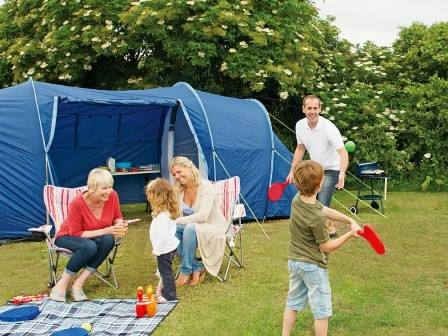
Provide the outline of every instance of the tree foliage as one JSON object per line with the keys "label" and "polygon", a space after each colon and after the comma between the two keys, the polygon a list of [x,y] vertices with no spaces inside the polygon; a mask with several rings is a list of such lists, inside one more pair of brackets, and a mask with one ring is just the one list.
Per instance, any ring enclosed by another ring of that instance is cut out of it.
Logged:
{"label": "tree foliage", "polygon": [[435,185],[447,187],[448,183],[448,155],[444,149],[448,133],[448,23],[443,22],[428,26],[417,22],[402,29],[392,48],[380,47],[371,42],[355,46],[340,37],[332,17],[320,18],[312,0],[108,0],[7,0],[0,8],[0,87],[14,85],[32,77],[38,80],[86,87],[115,89],[169,86],[179,81],[186,81],[199,89],[231,96],[258,98],[264,103],[274,118],[281,120],[284,124],[273,121],[274,130],[292,150],[295,145],[295,137],[284,125],[292,129],[300,115],[301,97],[305,94],[319,94],[324,102],[322,114],[338,126],[345,139],[356,141],[357,149],[350,161],[376,160],[397,179],[419,179],[425,188]]}

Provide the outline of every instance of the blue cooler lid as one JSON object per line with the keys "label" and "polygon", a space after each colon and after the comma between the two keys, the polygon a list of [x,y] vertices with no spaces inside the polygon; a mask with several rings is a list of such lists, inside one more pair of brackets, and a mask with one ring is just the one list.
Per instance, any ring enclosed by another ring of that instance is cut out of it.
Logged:
{"label": "blue cooler lid", "polygon": [[31,306],[27,306],[15,308],[5,311],[0,314],[0,321],[13,322],[31,320],[37,317],[38,316],[40,312],[38,306],[34,305],[29,305]]}

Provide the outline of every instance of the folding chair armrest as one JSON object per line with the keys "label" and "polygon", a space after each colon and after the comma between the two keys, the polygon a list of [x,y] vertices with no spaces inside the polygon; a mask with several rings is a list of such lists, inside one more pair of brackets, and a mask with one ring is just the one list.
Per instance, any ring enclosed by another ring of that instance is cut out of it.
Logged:
{"label": "folding chair armrest", "polygon": [[51,230],[52,226],[47,224],[44,224],[39,227],[35,228],[29,228],[28,231],[33,232],[39,232],[43,233],[47,235],[49,235],[49,234]]}
{"label": "folding chair armrest", "polygon": [[244,204],[236,204],[233,210],[232,219],[238,219],[243,218],[246,216],[246,212],[245,209]]}

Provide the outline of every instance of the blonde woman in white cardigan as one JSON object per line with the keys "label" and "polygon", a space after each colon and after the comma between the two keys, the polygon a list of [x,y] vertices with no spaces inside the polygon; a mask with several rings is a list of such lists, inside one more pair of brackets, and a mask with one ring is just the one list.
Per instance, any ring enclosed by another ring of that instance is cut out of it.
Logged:
{"label": "blonde woman in white cardigan", "polygon": [[[176,219],[177,227],[176,236],[180,241],[177,252],[182,259],[179,276],[176,281],[177,286],[189,285],[193,286],[202,282],[207,271],[214,276],[218,274],[224,256],[226,221],[220,210],[218,197],[215,186],[209,181],[201,179],[199,171],[192,161],[185,157],[177,156],[170,162],[170,171],[175,180],[175,184],[181,211],[185,215]],[[196,260],[196,248],[199,249],[202,261]]]}

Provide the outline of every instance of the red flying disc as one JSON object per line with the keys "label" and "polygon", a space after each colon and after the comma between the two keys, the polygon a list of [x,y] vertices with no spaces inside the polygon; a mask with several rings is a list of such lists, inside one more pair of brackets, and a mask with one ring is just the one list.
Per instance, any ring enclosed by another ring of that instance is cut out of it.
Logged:
{"label": "red flying disc", "polygon": [[385,252],[385,248],[384,244],[379,236],[373,228],[373,227],[367,224],[362,230],[358,230],[357,233],[365,239],[371,246],[377,254],[383,255]]}
{"label": "red flying disc", "polygon": [[269,187],[268,192],[268,199],[273,202],[278,201],[281,197],[282,196],[285,189],[288,185],[289,183],[287,180],[283,182],[278,182],[274,183]]}

